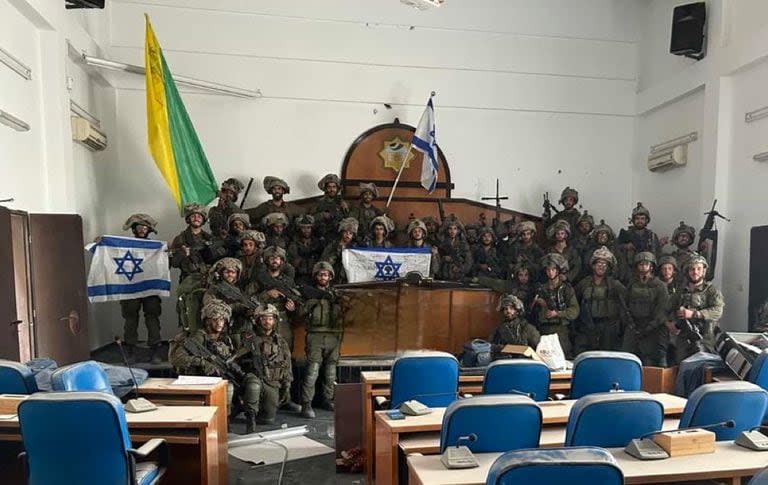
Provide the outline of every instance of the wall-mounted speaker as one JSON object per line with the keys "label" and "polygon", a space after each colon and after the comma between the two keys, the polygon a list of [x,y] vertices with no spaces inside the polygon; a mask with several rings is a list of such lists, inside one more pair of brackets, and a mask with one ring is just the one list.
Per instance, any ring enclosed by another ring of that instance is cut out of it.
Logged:
{"label": "wall-mounted speaker", "polygon": [[673,11],[673,18],[671,34],[670,53],[675,55],[679,55],[699,60],[703,59],[706,54],[706,6],[705,2],[698,2],[675,7]]}

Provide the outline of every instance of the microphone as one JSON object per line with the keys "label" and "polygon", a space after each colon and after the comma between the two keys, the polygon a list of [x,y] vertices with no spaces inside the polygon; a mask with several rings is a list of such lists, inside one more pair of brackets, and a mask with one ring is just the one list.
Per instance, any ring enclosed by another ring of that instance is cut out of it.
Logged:
{"label": "microphone", "polygon": [[464,435],[457,438],[455,446],[451,447],[446,447],[441,456],[441,462],[447,469],[458,469],[479,467],[479,463],[467,446],[464,446],[463,443],[469,443],[477,441],[478,437],[475,433],[469,433],[468,435]]}
{"label": "microphone", "polygon": [[114,341],[118,347],[120,351],[123,361],[130,373],[134,387],[135,393],[138,398],[139,394],[138,384],[131,366],[129,363],[123,347],[123,343],[119,336],[115,336]]}
{"label": "microphone", "polygon": [[537,395],[533,392],[526,392],[515,389],[510,389],[509,388],[508,393],[513,394],[525,396],[535,400],[535,395]]}
{"label": "microphone", "polygon": [[136,397],[135,399],[131,399],[127,401],[124,407],[126,411],[136,413],[150,411],[157,409],[155,405],[146,399],[139,396],[139,387],[132,368],[126,356],[123,346],[122,340],[117,336],[115,336],[114,340],[120,351],[124,363],[128,369],[134,386],[134,390]]}
{"label": "microphone", "polygon": [[693,426],[682,428],[675,430],[660,430],[646,433],[635,439],[631,440],[624,450],[626,453],[640,460],[652,460],[669,458],[669,453],[654,441],[649,438],[659,434],[690,430],[708,430],[720,428],[735,428],[735,420],[728,420],[722,422],[701,426]]}
{"label": "microphone", "polygon": [[473,443],[471,442],[476,442],[478,438],[477,434],[473,433],[463,436],[459,436],[456,443],[455,447],[457,448],[461,445],[466,442]]}
{"label": "microphone", "polygon": [[728,420],[722,422],[701,426],[691,426],[674,430],[662,430],[651,432],[641,435],[639,439],[643,440],[656,435],[664,433],[691,430],[697,429],[704,430],[709,430],[721,428],[735,428],[735,420]]}

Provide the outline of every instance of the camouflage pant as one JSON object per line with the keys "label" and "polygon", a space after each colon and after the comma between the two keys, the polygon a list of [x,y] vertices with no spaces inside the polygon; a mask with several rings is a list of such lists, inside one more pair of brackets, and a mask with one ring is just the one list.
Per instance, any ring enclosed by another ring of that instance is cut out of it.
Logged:
{"label": "camouflage pant", "polygon": [[555,324],[541,323],[539,326],[539,330],[541,335],[557,334],[560,342],[560,344],[566,359],[571,360],[573,357],[568,326],[561,324]]}
{"label": "camouflage pant", "polygon": [[334,388],[336,376],[336,368],[339,357],[341,334],[323,332],[311,333],[306,334],[306,348],[307,366],[306,373],[301,392],[301,402],[305,404],[311,404],[315,394],[315,385],[319,375],[321,367],[325,364],[322,389],[324,401],[332,402],[334,398]]}
{"label": "camouflage pant", "polygon": [[620,322],[614,319],[594,319],[594,324],[590,329],[583,326],[574,331],[574,354],[577,355],[581,352],[595,350],[607,350],[616,351],[622,349],[621,330],[621,326]]}
{"label": "camouflage pant", "polygon": [[245,411],[247,415],[257,416],[264,419],[271,420],[275,418],[278,409],[280,389],[277,383],[266,382],[255,375],[248,373],[243,381],[243,387],[242,394]]}
{"label": "camouflage pant", "polygon": [[161,301],[158,296],[148,296],[146,297],[120,301],[121,313],[124,320],[124,339],[126,344],[131,345],[136,345],[138,340],[139,312],[143,309],[145,324],[147,328],[147,345],[152,346],[160,345],[161,340],[160,329]]}
{"label": "camouflage pant", "polygon": [[666,326],[662,325],[656,327],[651,330],[644,330],[644,326],[639,326],[640,332],[636,332],[632,329],[628,328],[624,333],[623,346],[622,350],[636,355],[641,359],[643,366],[667,367],[667,360],[666,356],[667,352],[668,334]]}

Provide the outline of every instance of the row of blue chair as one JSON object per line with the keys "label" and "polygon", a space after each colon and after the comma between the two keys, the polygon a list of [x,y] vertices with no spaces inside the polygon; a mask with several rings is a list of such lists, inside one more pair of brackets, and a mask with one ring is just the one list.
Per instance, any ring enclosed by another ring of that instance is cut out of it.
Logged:
{"label": "row of blue chair", "polygon": [[[107,375],[98,363],[94,361],[84,361],[61,367],[55,370],[51,376],[51,384],[54,391],[92,391],[113,394]],[[0,394],[32,394],[39,391],[35,378],[29,367],[17,362],[0,359]]]}

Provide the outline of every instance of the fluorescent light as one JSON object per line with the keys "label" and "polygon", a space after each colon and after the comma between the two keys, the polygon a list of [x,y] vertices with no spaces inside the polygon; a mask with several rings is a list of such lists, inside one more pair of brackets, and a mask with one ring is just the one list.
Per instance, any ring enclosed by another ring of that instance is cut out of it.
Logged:
{"label": "fluorescent light", "polygon": [[768,106],[749,112],[745,113],[745,122],[747,123],[759,120],[768,116]]}
{"label": "fluorescent light", "polygon": [[686,145],[698,139],[698,132],[691,132],[691,133],[684,135],[662,143],[656,145],[652,145],[650,151],[651,155],[668,150],[677,146]]}
{"label": "fluorescent light", "polygon": [[4,111],[0,110],[0,123],[1,123],[17,131],[30,131],[30,125],[22,120]]}
{"label": "fluorescent light", "polygon": [[23,63],[8,52],[1,48],[0,49],[0,61],[21,76],[27,80],[31,80],[32,76],[32,72],[30,68]]}
{"label": "fluorescent light", "polygon": [[[173,74],[173,79],[177,84],[228,95],[248,99],[258,98],[262,96],[260,90],[249,90],[221,84],[187,77]],[[143,67],[90,56],[83,54],[82,58],[85,63],[92,66],[105,69],[131,73],[145,76],[145,68]]]}
{"label": "fluorescent light", "polygon": [[768,161],[768,152],[764,152],[753,155],[753,159],[754,161],[763,162]]}

